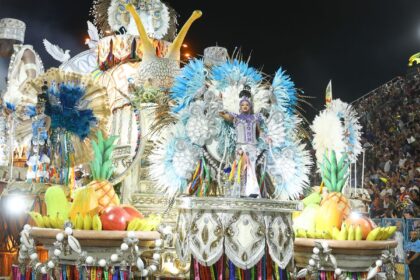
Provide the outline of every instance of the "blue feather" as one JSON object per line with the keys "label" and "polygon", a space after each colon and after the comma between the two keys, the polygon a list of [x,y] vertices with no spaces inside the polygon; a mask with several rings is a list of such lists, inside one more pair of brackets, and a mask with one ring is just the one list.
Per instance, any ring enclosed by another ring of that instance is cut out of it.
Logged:
{"label": "blue feather", "polygon": [[199,90],[205,85],[206,75],[206,71],[202,60],[194,59],[189,62],[182,70],[181,74],[177,76],[171,89],[170,94],[171,98],[177,102],[177,106],[173,107],[171,112],[178,113],[187,107],[192,101],[196,96]]}
{"label": "blue feather", "polygon": [[86,138],[90,133],[91,128],[97,124],[97,120],[91,109],[79,110],[78,105],[85,93],[85,88],[69,83],[63,83],[58,86],[52,85],[49,89],[47,94],[51,95],[59,100],[58,104],[52,104],[48,102],[46,103],[45,114],[51,117],[51,129],[56,129],[61,128],[78,136],[82,140]]}
{"label": "blue feather", "polygon": [[247,62],[240,61],[235,59],[235,60],[227,62],[221,65],[217,66],[212,69],[211,76],[212,80],[216,81],[216,86],[218,90],[222,90],[231,85],[243,84],[247,84],[251,86],[258,84],[262,81],[263,77],[262,77],[261,73],[254,68],[248,66]]}
{"label": "blue feather", "polygon": [[30,117],[32,118],[33,117],[36,115],[36,107],[32,105],[29,105],[25,107],[25,114]]}
{"label": "blue feather", "polygon": [[6,103],[6,108],[14,112],[16,110],[16,106],[14,104],[7,102]]}
{"label": "blue feather", "polygon": [[275,97],[277,102],[274,106],[281,108],[283,112],[287,113],[288,117],[294,114],[296,105],[297,105],[298,99],[297,93],[294,82],[291,80],[290,76],[285,73],[287,72],[281,69],[283,68],[279,68],[275,75],[272,85],[273,89],[273,93]]}

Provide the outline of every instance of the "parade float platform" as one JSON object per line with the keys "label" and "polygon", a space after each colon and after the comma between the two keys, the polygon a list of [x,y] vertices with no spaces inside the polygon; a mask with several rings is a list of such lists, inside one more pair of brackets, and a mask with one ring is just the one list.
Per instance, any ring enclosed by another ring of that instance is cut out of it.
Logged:
{"label": "parade float platform", "polygon": [[[113,231],[105,230],[101,231],[87,230],[73,230],[73,235],[79,242],[81,247],[91,255],[97,258],[105,258],[119,250],[124,240],[128,235],[128,231]],[[54,248],[54,244],[56,241],[56,235],[63,231],[57,229],[37,228],[35,227],[31,229],[30,234],[37,244],[43,245],[44,248],[49,251],[49,254],[53,254]],[[146,256],[150,258],[153,254],[155,246],[155,242],[161,238],[160,232],[154,231],[149,231],[147,232],[137,231],[133,233],[138,240],[139,249],[144,252],[151,252]],[[61,263],[66,264],[73,264],[73,262],[77,261],[78,255],[73,252],[70,252],[61,257]]]}
{"label": "parade float platform", "polygon": [[[381,241],[352,241],[326,240],[303,238],[296,238],[294,242],[294,257],[296,266],[301,268],[306,267],[313,253],[313,249],[315,246],[315,241],[328,243],[328,247],[332,250],[332,254],[336,257],[337,265],[342,271],[355,272],[366,272],[375,261],[379,259],[384,251],[393,249],[397,247],[397,241],[393,240]],[[319,269],[326,271],[333,271],[335,270],[331,267],[326,266]]]}
{"label": "parade float platform", "polygon": [[[73,230],[73,236],[79,241],[80,245],[84,248],[105,248],[115,250],[115,248],[119,248],[125,237],[127,237],[127,231],[110,231],[102,230],[104,231],[82,230]],[[30,233],[34,240],[46,247],[54,246],[52,245],[56,240],[56,235],[63,231],[58,229],[41,228],[33,227]],[[149,245],[154,241],[160,239],[160,234],[156,231],[152,231],[146,232],[138,231],[134,232],[137,239],[139,240],[140,244]]]}
{"label": "parade float platform", "polygon": [[216,264],[224,256],[238,268],[245,270],[258,266],[260,262],[268,253],[274,263],[281,269],[285,269],[293,257],[293,234],[291,216],[292,212],[300,209],[301,205],[298,201],[279,201],[264,199],[241,198],[193,197],[182,197],[177,200],[177,207],[179,214],[177,228],[176,250],[181,260],[188,261],[191,257],[202,266],[208,267]]}

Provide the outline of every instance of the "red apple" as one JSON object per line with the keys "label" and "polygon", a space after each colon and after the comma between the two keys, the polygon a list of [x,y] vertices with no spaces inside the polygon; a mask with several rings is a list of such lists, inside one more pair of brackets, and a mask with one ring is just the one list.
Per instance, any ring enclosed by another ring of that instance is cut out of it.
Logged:
{"label": "red apple", "polygon": [[130,215],[130,219],[127,221],[129,222],[134,219],[137,218],[143,219],[144,217],[144,215],[135,208],[132,206],[127,204],[125,205],[120,205],[120,207],[121,207]]}
{"label": "red apple", "polygon": [[117,230],[122,231],[126,230],[127,225],[130,218],[130,215],[122,208],[118,206],[108,206],[102,213],[100,217],[102,224],[103,229],[106,230]]}

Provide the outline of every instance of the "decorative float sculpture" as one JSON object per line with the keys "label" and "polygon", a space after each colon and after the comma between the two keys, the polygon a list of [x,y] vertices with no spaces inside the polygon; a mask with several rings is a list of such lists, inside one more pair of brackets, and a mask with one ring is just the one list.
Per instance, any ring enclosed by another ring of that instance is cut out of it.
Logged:
{"label": "decorative float sculpture", "polygon": [[[170,96],[174,104],[168,117],[159,121],[169,124],[164,129],[168,131],[156,145],[150,157],[150,176],[169,197],[179,194],[190,195],[177,199],[179,213],[176,244],[178,256],[185,262],[192,258],[191,273],[196,277],[232,277],[251,274],[263,278],[274,275],[286,275],[286,269],[293,257],[293,233],[291,229],[291,212],[299,209],[299,202],[289,200],[298,198],[308,184],[308,177],[310,162],[309,155],[297,135],[300,120],[296,113],[296,107],[299,95],[288,75],[281,69],[277,72],[271,85],[263,81],[263,74],[239,59],[227,59],[220,48],[207,49],[216,57],[205,57],[206,61],[195,59],[190,61],[175,80]],[[260,199],[243,197],[249,195]]]}
{"label": "decorative float sculpture", "polygon": [[[176,36],[177,23],[175,10],[160,1],[131,1],[126,3],[116,0],[111,1],[95,1],[92,10],[95,25],[88,22],[89,39],[87,43],[91,49],[80,54],[66,61],[59,67],[63,70],[92,75],[96,81],[107,89],[108,96],[111,112],[108,125],[108,134],[120,136],[114,153],[114,160],[116,167],[112,182],[116,184],[123,181],[123,200],[128,201],[139,176],[139,164],[149,132],[150,109],[135,101],[134,93],[136,88],[142,88],[149,92],[153,91],[165,93],[171,87],[173,79],[178,73],[180,68],[180,49],[190,26],[201,15],[201,11],[195,11],[191,17]],[[46,48],[55,57],[64,56],[64,51],[60,56],[60,47]],[[143,18],[144,25],[138,19]],[[147,102],[154,102],[153,98]]]}
{"label": "decorative float sculpture", "polygon": [[[70,195],[73,200],[71,206],[67,207],[68,194],[64,194],[61,187],[50,187],[47,191],[47,215],[34,212],[29,213],[37,226],[33,228],[26,226],[22,234],[22,242],[26,242],[21,249],[19,273],[33,272],[58,277],[59,269],[63,261],[73,265],[75,270],[99,271],[103,274],[115,273],[117,266],[123,278],[132,275],[146,276],[157,271],[161,254],[153,254],[152,259],[143,257],[144,247],[136,246],[139,236],[142,242],[151,240],[158,250],[151,248],[148,252],[158,252],[160,234],[155,231],[160,223],[160,216],[152,215],[146,218],[131,206],[120,205],[120,200],[112,187],[131,173],[132,180],[127,182],[125,188],[132,188],[139,179],[134,167],[138,168],[139,159],[146,140],[142,135],[147,134],[147,116],[139,106],[131,92],[131,88],[144,87],[149,93],[153,88],[164,95],[179,70],[180,48],[187,32],[193,21],[202,15],[196,11],[177,36],[172,44],[159,40],[164,32],[162,28],[146,26],[148,32],[155,30],[156,39],[150,41],[138,15],[147,17],[159,10],[165,11],[166,5],[154,0],[154,8],[128,5],[122,6],[128,15],[132,15],[138,29],[138,34],[126,34],[110,36],[100,39],[98,29],[88,22],[91,50],[70,59],[68,51],[64,51],[45,40],[45,46],[52,56],[63,63],[59,69],[51,70],[38,80],[29,81],[26,88],[30,93],[19,107],[20,113],[29,115],[33,133],[32,142],[38,146],[47,144],[55,132],[59,135],[52,138],[59,140],[52,150],[60,155],[60,170],[66,170],[56,183],[74,183],[75,166],[81,164],[85,174],[89,172],[93,180],[89,185],[85,181],[77,190],[71,187]],[[42,243],[50,250],[49,259],[43,263],[38,259],[32,238]],[[119,1],[109,1],[109,12],[113,14],[113,9]],[[171,26],[166,26],[172,34],[176,23],[172,14]],[[50,204],[59,201],[63,207],[59,211]],[[142,235],[131,231],[152,231]],[[22,127],[22,137],[27,134],[26,127]],[[120,245],[118,240],[123,241],[119,250],[111,254]],[[102,242],[87,242],[91,239],[98,239]],[[46,177],[44,183],[55,182]],[[79,120],[84,125],[75,127]],[[41,158],[37,153],[32,158]],[[82,245],[88,252],[81,251]],[[106,134],[112,135],[107,141]],[[100,90],[101,95],[94,98]],[[40,105],[46,106],[43,111]],[[66,229],[62,233],[58,229]],[[58,194],[61,199],[55,199]]]}
{"label": "decorative float sculpture", "polygon": [[[298,274],[302,277],[308,275],[314,279],[320,279],[327,277],[342,277],[338,279],[349,279],[356,277],[371,279],[376,275],[383,263],[379,258],[386,260],[387,266],[386,279],[395,279],[395,273],[389,256],[390,252],[382,252],[396,247],[397,243],[393,240],[388,240],[395,232],[397,228],[393,226],[384,228],[377,227],[372,220],[355,210],[351,210],[350,199],[345,196],[343,190],[349,182],[350,164],[356,162],[358,156],[362,151],[360,142],[361,130],[355,111],[351,106],[338,99],[332,101],[332,94],[330,90],[327,94],[327,101],[326,108],[315,118],[311,127],[314,134],[313,140],[318,166],[322,179],[321,187],[306,197],[303,201],[305,207],[301,214],[294,219],[294,229],[296,234],[295,247],[295,258],[297,267],[307,267]],[[331,250],[335,256],[331,261],[324,263],[325,258],[321,254],[330,254]],[[377,260],[375,267],[369,266]]]}

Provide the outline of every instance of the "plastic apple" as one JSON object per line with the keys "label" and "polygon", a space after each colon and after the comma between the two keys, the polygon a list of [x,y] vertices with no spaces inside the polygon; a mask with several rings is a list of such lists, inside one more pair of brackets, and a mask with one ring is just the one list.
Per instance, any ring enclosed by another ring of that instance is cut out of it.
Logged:
{"label": "plastic apple", "polygon": [[118,230],[122,231],[126,230],[127,224],[130,219],[131,216],[122,208],[118,206],[108,206],[103,212],[100,217],[102,224],[103,229],[106,230]]}
{"label": "plastic apple", "polygon": [[120,207],[124,209],[130,216],[130,219],[127,221],[129,222],[135,218],[138,218],[143,219],[144,217],[144,215],[132,206],[130,205],[120,205]]}

